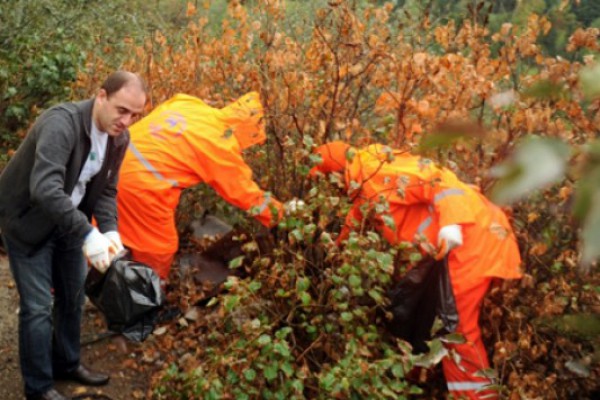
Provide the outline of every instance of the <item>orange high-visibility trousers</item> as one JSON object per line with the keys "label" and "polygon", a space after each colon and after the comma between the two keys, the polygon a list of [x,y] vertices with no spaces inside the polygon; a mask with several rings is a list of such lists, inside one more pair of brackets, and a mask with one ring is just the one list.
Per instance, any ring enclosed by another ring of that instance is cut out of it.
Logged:
{"label": "orange high-visibility trousers", "polygon": [[474,375],[479,371],[489,368],[489,363],[484,345],[481,336],[481,330],[479,324],[479,318],[482,304],[491,282],[492,278],[482,278],[478,283],[459,292],[454,291],[455,301],[459,319],[457,331],[465,337],[466,342],[462,344],[447,344],[448,349],[458,354],[458,358],[450,356],[443,359],[442,364],[443,370],[451,398],[456,399],[466,398],[471,399],[496,399],[498,394],[490,390],[482,390],[483,387],[492,383],[488,378]]}

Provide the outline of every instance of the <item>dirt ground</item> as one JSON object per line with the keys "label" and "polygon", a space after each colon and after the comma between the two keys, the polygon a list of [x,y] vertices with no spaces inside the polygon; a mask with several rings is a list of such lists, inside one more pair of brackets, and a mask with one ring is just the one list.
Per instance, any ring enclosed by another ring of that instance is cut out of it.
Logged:
{"label": "dirt ground", "polygon": [[[90,342],[82,346],[82,362],[93,369],[111,374],[111,379],[108,385],[99,388],[87,387],[69,382],[56,382],[56,388],[64,394],[80,399],[86,398],[124,400],[148,398],[149,377],[152,369],[149,361],[143,351],[144,344],[139,344],[127,341],[121,337],[111,337],[91,342],[101,334],[105,332],[104,322],[93,305],[86,303],[82,333],[82,343]],[[19,366],[17,328],[18,324],[18,294],[10,272],[6,256],[0,253],[0,400],[24,400],[22,381]]]}

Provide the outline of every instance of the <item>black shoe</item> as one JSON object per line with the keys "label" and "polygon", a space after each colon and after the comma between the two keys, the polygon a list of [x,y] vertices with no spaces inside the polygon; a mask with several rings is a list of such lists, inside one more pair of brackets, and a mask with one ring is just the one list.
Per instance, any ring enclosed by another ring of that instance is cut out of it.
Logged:
{"label": "black shoe", "polygon": [[68,400],[72,398],[64,396],[62,394],[54,389],[51,389],[42,394],[32,395],[27,395],[26,398],[28,400]]}
{"label": "black shoe", "polygon": [[84,385],[95,386],[99,386],[107,384],[110,378],[108,375],[92,371],[80,364],[74,371],[66,373],[59,374],[54,378],[61,380],[71,380],[76,381]]}

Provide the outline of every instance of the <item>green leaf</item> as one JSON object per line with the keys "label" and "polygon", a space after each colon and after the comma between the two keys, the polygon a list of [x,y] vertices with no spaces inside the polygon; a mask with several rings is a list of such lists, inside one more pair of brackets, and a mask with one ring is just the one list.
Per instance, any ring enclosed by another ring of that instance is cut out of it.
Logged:
{"label": "green leaf", "polygon": [[479,397],[482,400],[490,399],[490,400],[499,398],[497,394],[502,392],[502,391],[506,389],[505,387],[499,384],[487,384],[489,385],[485,385],[480,388],[476,390],[476,393],[485,392],[483,391],[489,392],[491,393],[484,394],[480,394]]}
{"label": "green leaf", "polygon": [[394,377],[399,378],[403,378],[404,376],[404,367],[400,364],[396,364],[392,367],[391,371]]}
{"label": "green leaf", "polygon": [[301,380],[296,379],[296,380],[293,381],[291,385],[294,390],[299,393],[302,393],[304,389],[304,386]]}
{"label": "green leaf", "polygon": [[448,355],[448,351],[443,345],[441,341],[436,339],[428,343],[429,345],[430,351],[416,358],[415,365],[421,367],[428,368],[438,364],[444,357]]}
{"label": "green leaf", "polygon": [[316,326],[312,325],[307,325],[305,329],[307,333],[312,334],[316,333],[318,329],[317,328]]}
{"label": "green leaf", "polygon": [[290,351],[288,345],[287,347],[287,342],[277,342],[279,343],[275,343],[273,348],[274,352],[275,352],[286,358],[290,356]]}
{"label": "green leaf", "polygon": [[287,362],[285,362],[281,364],[280,368],[289,379],[293,374],[294,372],[294,369],[291,363]]}
{"label": "green leaf", "polygon": [[377,203],[374,209],[376,214],[381,214],[385,212],[388,208],[385,204],[379,203]]}
{"label": "green leaf", "polygon": [[403,354],[410,354],[412,353],[412,349],[410,345],[406,342],[402,340],[398,340],[397,345]]}
{"label": "green leaf", "polygon": [[422,260],[423,256],[422,254],[417,252],[412,252],[414,253],[410,253],[409,258],[410,262],[413,263],[420,262],[418,261]]}
{"label": "green leaf", "polygon": [[226,296],[226,298],[224,304],[225,310],[228,312],[232,311],[239,303],[240,297],[237,295],[233,295],[229,296]]}
{"label": "green leaf", "polygon": [[341,319],[344,321],[349,322],[353,320],[353,314],[350,312],[342,312],[341,315]]}
{"label": "green leaf", "polygon": [[258,338],[257,343],[262,346],[264,346],[270,343],[271,343],[272,340],[270,336],[266,334],[263,334]]}
{"label": "green leaf", "polygon": [[497,373],[494,368],[484,368],[473,373],[473,376],[478,377],[486,378],[490,380],[495,380],[498,378]]}
{"label": "green leaf", "polygon": [[230,269],[234,269],[238,268],[242,265],[244,258],[244,256],[240,256],[233,259],[229,262],[229,267]]}
{"label": "green leaf", "polygon": [[423,394],[423,389],[418,386],[414,386],[414,385],[410,387],[409,395],[410,394],[415,395],[419,395]]}
{"label": "green leaf", "polygon": [[557,139],[549,138],[542,138],[535,136],[530,136],[519,144],[511,160],[493,168],[490,175],[500,179],[494,186],[491,197],[496,202],[500,204],[507,204],[518,200],[535,190],[543,188],[563,178],[570,149],[565,143]]}
{"label": "green leaf", "polygon": [[210,299],[206,306],[207,307],[211,307],[217,304],[219,301],[218,297],[214,297]]}
{"label": "green leaf", "polygon": [[250,291],[250,292],[254,293],[258,291],[262,286],[262,283],[258,281],[251,281],[248,287]]}
{"label": "green leaf", "polygon": [[320,379],[320,384],[323,389],[328,392],[332,389],[336,381],[336,377],[333,373],[329,373]]}
{"label": "green leaf", "polygon": [[378,291],[374,289],[372,289],[368,291],[369,296],[372,298],[379,304],[383,302],[383,298],[382,294]]}
{"label": "green leaf", "polygon": [[357,275],[353,275],[355,274],[351,275],[350,276],[348,280],[348,281],[351,287],[355,288],[361,286],[362,283],[362,279]]}
{"label": "green leaf", "polygon": [[452,333],[445,335],[441,338],[440,339],[443,343],[456,344],[461,344],[466,343],[466,339],[465,338],[462,334],[458,333]]}
{"label": "green leaf", "polygon": [[317,228],[316,224],[312,223],[305,225],[304,230],[305,233],[310,235],[314,235],[315,231],[316,233]]}
{"label": "green leaf", "polygon": [[313,138],[309,135],[303,135],[303,143],[306,148],[311,149],[314,147],[314,142]]}
{"label": "green leaf", "polygon": [[290,232],[290,235],[293,236],[294,239],[299,242],[303,241],[303,235],[301,231],[301,230],[296,228]]}
{"label": "green leaf", "polygon": [[[256,318],[255,318],[251,320],[250,325],[253,329],[257,329],[261,327],[261,323],[260,319]],[[246,341],[241,341],[244,342]]]}
{"label": "green leaf", "polygon": [[307,306],[311,304],[312,299],[311,295],[307,292],[302,292],[300,295],[300,299],[303,305],[303,306]]}
{"label": "green leaf", "polygon": [[285,326],[277,331],[275,334],[276,338],[282,340],[283,340],[294,331],[293,330],[291,327],[287,326]]}
{"label": "green leaf", "polygon": [[278,372],[278,368],[276,364],[270,364],[264,369],[263,374],[264,372],[264,377],[269,381],[271,381],[277,377]]}
{"label": "green leaf", "polygon": [[372,231],[368,231],[370,232],[367,232],[367,236],[368,240],[374,243],[380,242],[379,241],[379,236],[376,232]]}
{"label": "green leaf", "polygon": [[243,372],[245,380],[252,382],[256,377],[256,372],[254,369],[250,368],[248,369],[247,369]]}
{"label": "green leaf", "polygon": [[309,279],[305,277],[302,277],[298,279],[296,283],[296,289],[298,292],[302,292],[306,291],[309,287],[310,285],[310,281]]}
{"label": "green leaf", "polygon": [[394,220],[392,216],[388,215],[383,215],[382,218],[383,221],[386,226],[392,230],[394,230],[396,229],[396,225]]}
{"label": "green leaf", "polygon": [[313,154],[309,155],[309,161],[311,165],[320,165],[323,161],[323,160],[320,154]]}

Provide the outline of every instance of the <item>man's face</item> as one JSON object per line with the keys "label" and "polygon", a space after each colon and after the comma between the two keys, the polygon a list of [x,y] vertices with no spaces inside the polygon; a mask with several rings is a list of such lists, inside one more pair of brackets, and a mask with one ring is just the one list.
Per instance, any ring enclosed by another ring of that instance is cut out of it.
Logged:
{"label": "man's face", "polygon": [[146,95],[142,89],[136,84],[127,84],[118,91],[109,96],[104,89],[100,89],[94,106],[95,122],[100,131],[105,132],[109,135],[114,137],[118,136],[139,119],[144,108],[146,100]]}

